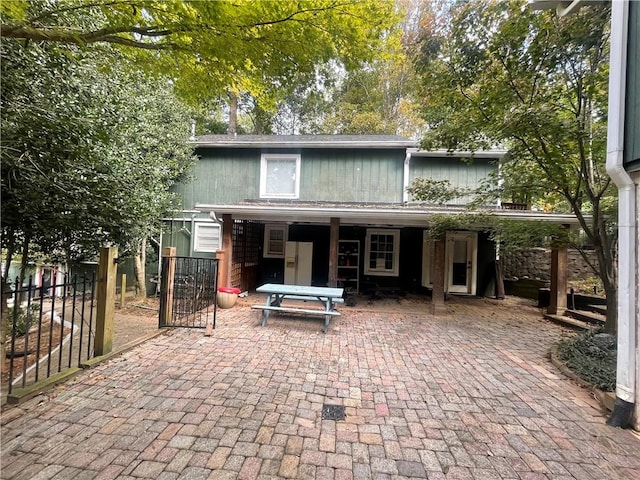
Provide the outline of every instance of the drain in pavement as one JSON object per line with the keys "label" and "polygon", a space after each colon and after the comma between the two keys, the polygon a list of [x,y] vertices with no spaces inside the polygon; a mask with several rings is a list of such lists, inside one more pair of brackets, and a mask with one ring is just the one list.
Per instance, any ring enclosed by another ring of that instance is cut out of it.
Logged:
{"label": "drain in pavement", "polygon": [[345,408],[343,405],[339,405],[323,404],[322,411],[322,419],[331,420],[345,420]]}

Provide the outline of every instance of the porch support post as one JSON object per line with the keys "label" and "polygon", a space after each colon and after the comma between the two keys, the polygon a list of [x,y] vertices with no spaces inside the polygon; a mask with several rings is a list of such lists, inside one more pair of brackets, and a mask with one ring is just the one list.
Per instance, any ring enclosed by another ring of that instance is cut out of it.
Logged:
{"label": "porch support post", "polygon": [[432,283],[433,284],[432,293],[432,302],[431,313],[434,314],[443,313],[445,309],[444,300],[444,293],[445,277],[444,273],[445,267],[445,239],[441,239],[434,242],[434,263]]}
{"label": "porch support post", "polygon": [[567,306],[567,273],[568,251],[566,246],[552,248],[551,256],[550,304],[547,310],[547,314],[562,315],[565,313]]}
{"label": "porch support post", "polygon": [[218,286],[227,287],[231,287],[231,272],[233,243],[233,218],[231,214],[222,214],[222,221],[223,223],[222,228],[223,232],[222,239],[222,250],[218,250],[216,258],[219,260],[218,265],[219,270],[218,275]]}
{"label": "porch support post", "polygon": [[337,276],[338,254],[339,229],[340,225],[340,219],[333,216],[330,220],[330,237],[329,260],[329,264],[328,287],[337,287]]}

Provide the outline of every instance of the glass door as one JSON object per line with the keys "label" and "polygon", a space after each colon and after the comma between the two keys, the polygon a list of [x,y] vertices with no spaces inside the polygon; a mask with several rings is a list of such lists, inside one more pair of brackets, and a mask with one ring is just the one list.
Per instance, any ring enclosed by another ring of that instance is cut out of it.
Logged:
{"label": "glass door", "polygon": [[446,291],[452,293],[460,293],[464,294],[475,295],[476,291],[477,249],[477,232],[447,232],[446,237],[446,268],[447,272],[446,276],[447,280]]}

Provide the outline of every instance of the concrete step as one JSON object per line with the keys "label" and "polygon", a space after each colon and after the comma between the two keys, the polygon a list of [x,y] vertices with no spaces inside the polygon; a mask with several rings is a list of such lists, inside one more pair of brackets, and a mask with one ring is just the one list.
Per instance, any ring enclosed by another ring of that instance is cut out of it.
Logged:
{"label": "concrete step", "polygon": [[589,310],[600,314],[606,316],[607,309],[606,305],[595,305],[591,304],[593,305],[588,305],[587,307]]}
{"label": "concrete step", "polygon": [[606,320],[606,316],[595,312],[583,310],[575,310],[567,309],[564,315],[577,320],[595,325],[603,325]]}
{"label": "concrete step", "polygon": [[584,329],[590,329],[594,327],[594,324],[576,319],[568,316],[551,314],[544,314],[544,318],[546,319],[562,325],[581,328]]}

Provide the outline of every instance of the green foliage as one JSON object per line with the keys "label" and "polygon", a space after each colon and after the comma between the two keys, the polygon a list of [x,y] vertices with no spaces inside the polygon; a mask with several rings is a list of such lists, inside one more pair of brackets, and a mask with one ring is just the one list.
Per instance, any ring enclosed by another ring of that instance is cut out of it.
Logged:
{"label": "green foliage", "polygon": [[136,239],[156,230],[161,216],[173,204],[168,188],[183,176],[195,159],[188,143],[190,112],[176,100],[168,83],[150,79],[128,67],[126,60],[110,49],[89,53],[74,47],[62,49],[53,44],[31,44],[26,48],[12,39],[2,43],[2,137],[0,143],[2,158],[2,246],[11,250],[26,240],[33,249],[69,260],[91,253],[104,244],[118,244],[124,250],[135,247]]}
{"label": "green foliage", "polygon": [[603,331],[599,329],[593,329],[573,338],[561,341],[558,345],[558,352],[561,360],[574,372],[581,378],[598,389],[609,392],[615,391],[616,379],[616,368],[617,352],[615,335],[603,335]]}
{"label": "green foliage", "polygon": [[[493,0],[484,3],[481,8],[476,2],[454,2],[446,22],[434,25],[425,35],[417,65],[422,82],[423,114],[430,127],[422,142],[424,149],[475,150],[501,145],[511,152],[501,163],[500,176],[493,176],[486,186],[487,195],[521,203],[542,205],[545,211],[571,212],[576,216],[598,259],[598,273],[609,296],[616,292],[615,251],[616,239],[615,219],[616,190],[606,171],[606,129],[610,4],[590,4],[570,16],[559,18],[551,11],[535,12],[522,0],[501,1]],[[610,309],[608,324],[615,324],[615,309]]]}
{"label": "green foliage", "polygon": [[7,309],[6,320],[8,328],[4,329],[9,337],[14,335],[17,337],[24,336],[34,324],[39,314],[40,310],[39,304],[32,304],[27,307],[10,307]]}
{"label": "green foliage", "polygon": [[431,215],[427,228],[429,237],[436,240],[444,239],[447,231],[454,230],[474,230],[486,232],[491,240],[500,245],[501,252],[506,253],[534,247],[548,247],[565,245],[569,244],[569,232],[560,225],[541,221],[520,221],[504,219],[490,213],[455,213]]}
{"label": "green foliage", "polygon": [[491,223],[490,234],[490,238],[500,244],[501,252],[506,253],[512,251],[516,251],[533,247],[544,247],[548,248],[566,246],[570,243],[569,230],[558,224],[542,221],[521,221],[501,219],[496,219]]}
{"label": "green foliage", "polygon": [[448,180],[437,180],[430,178],[416,178],[406,190],[412,196],[415,201],[442,204],[449,202],[454,199],[469,193],[467,189],[453,188]]}
{"label": "green foliage", "polygon": [[489,230],[493,220],[493,216],[488,214],[481,214],[462,213],[458,214],[435,214],[430,216],[427,228],[428,236],[435,240],[444,240],[447,231],[454,230],[479,230],[484,231]]}
{"label": "green foliage", "polygon": [[337,2],[333,0],[275,1],[268,0],[204,1],[162,0],[62,0],[54,2],[38,1],[25,3],[16,9],[3,8],[1,36],[5,37],[74,44],[82,46],[107,43],[118,47],[144,69],[170,76],[183,96],[193,101],[226,95],[226,91],[247,92],[267,103],[272,101],[302,73],[314,73],[316,65],[335,59],[350,68],[381,55],[388,40],[394,37],[392,32],[398,19],[392,0],[366,0],[355,2]]}

